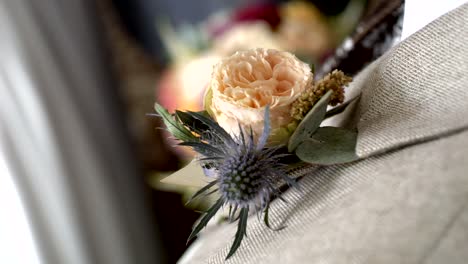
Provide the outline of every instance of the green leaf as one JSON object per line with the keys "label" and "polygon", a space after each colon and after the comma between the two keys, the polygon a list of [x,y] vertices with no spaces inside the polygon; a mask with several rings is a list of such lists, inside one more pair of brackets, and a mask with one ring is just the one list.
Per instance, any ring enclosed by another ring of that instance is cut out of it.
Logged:
{"label": "green leaf", "polygon": [[245,234],[246,234],[247,223],[248,215],[248,207],[246,208],[242,208],[240,214],[240,218],[238,224],[238,228],[235,237],[235,239],[226,258],[226,260],[230,258],[237,250],[241,243]]}
{"label": "green leaf", "polygon": [[[195,118],[191,115],[187,113],[182,111],[176,110],[175,114],[176,114],[177,118],[187,127],[192,131],[201,134],[205,131],[209,129],[207,125]],[[208,113],[205,111],[201,111],[197,113],[199,113],[206,116],[206,117],[210,117]]]}
{"label": "green leaf", "polygon": [[181,186],[201,188],[205,186],[207,178],[204,171],[199,162],[193,161],[181,169],[161,180],[161,183]]}
{"label": "green leaf", "polygon": [[333,92],[330,89],[311,109],[300,123],[294,132],[291,136],[288,143],[288,151],[291,152],[295,150],[299,144],[305,140],[310,138],[310,137],[317,129],[319,127],[325,116],[328,103]]}
{"label": "green leaf", "polygon": [[235,205],[233,210],[229,212],[228,218],[230,222],[232,222],[236,220],[235,215],[236,217],[236,213],[239,207],[238,205]]}
{"label": "green leaf", "polygon": [[326,112],[325,118],[323,119],[326,119],[341,113],[344,112],[349,105],[358,98],[360,97],[358,96],[357,96],[352,99]]}
{"label": "green leaf", "polygon": [[271,227],[269,221],[269,210],[270,204],[269,201],[264,211],[264,222],[267,227],[271,229]]}
{"label": "green leaf", "polygon": [[224,130],[219,124],[210,117],[205,116],[205,115],[198,112],[194,112],[188,111],[187,113],[207,126],[208,126],[211,135],[215,135],[218,139],[222,141],[226,144],[230,146],[236,146],[236,143],[229,134],[229,133]]}
{"label": "green leaf", "polygon": [[311,138],[301,143],[296,150],[296,154],[302,161],[313,164],[325,165],[340,164],[354,161],[359,159],[355,152],[357,137],[357,132],[335,127],[321,127],[313,134]]}
{"label": "green leaf", "polygon": [[265,108],[264,115],[264,123],[263,132],[257,143],[257,149],[260,150],[265,146],[269,137],[271,129],[270,122],[270,109],[268,104]]}
{"label": "green leaf", "polygon": [[[274,231],[279,231],[285,228],[285,226],[282,226],[278,228],[275,228],[271,227],[269,220],[269,213],[270,203],[268,203],[264,211],[264,222],[266,226],[270,229]],[[280,197],[279,195],[278,197]]]}
{"label": "green leaf", "polygon": [[162,118],[164,123],[166,126],[168,131],[176,138],[183,141],[198,141],[198,138],[189,131],[184,125],[180,123],[176,120],[174,118],[166,109],[157,103],[155,103],[155,109]]}
{"label": "green leaf", "polygon": [[184,146],[188,146],[191,147],[197,152],[208,158],[213,157],[222,157],[225,155],[222,150],[219,149],[213,146],[203,142],[183,142],[178,145]]}
{"label": "green leaf", "polygon": [[224,198],[220,198],[214,205],[207,210],[206,214],[202,217],[200,221],[193,229],[187,241],[187,243],[195,237],[196,237],[201,230],[206,226],[209,221],[216,213],[221,207],[224,203]]}
{"label": "green leaf", "polygon": [[210,116],[214,116],[214,114],[211,108],[212,99],[213,95],[213,91],[212,91],[211,87],[207,87],[206,94],[205,92],[203,103],[205,109]]}
{"label": "green leaf", "polygon": [[194,200],[194,199],[208,190],[217,183],[216,179],[215,181],[213,181],[209,183],[205,186],[203,187],[194,194],[189,200],[186,204],[188,204]]}

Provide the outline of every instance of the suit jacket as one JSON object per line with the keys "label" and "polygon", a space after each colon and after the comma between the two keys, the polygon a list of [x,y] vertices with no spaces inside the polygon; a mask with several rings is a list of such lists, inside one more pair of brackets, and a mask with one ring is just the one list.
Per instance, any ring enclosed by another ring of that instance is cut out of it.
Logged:
{"label": "suit jacket", "polygon": [[[306,175],[300,180],[301,190],[291,189],[282,195],[288,202],[274,201],[270,209],[272,226],[288,226],[280,231],[272,231],[254,216],[250,217],[246,237],[235,255],[226,262],[231,263],[468,263],[468,3],[433,22],[392,49],[357,75],[350,89],[362,91],[361,99],[347,117],[348,125],[358,127],[357,153],[362,159],[353,163],[322,167],[307,167],[296,173]],[[209,227],[186,253],[180,262],[187,263],[222,263],[230,248],[236,229],[236,224],[225,224]]]}

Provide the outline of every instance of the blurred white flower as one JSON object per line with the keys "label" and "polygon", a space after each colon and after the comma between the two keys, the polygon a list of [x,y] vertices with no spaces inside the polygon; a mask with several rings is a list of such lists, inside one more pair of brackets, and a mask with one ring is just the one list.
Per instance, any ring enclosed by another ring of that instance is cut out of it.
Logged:
{"label": "blurred white flower", "polygon": [[271,30],[270,26],[265,21],[257,21],[255,22],[246,22],[237,24],[225,32],[214,40],[213,49],[215,53],[224,56],[229,56],[238,51],[247,50],[257,48],[266,48],[270,49],[283,50],[277,38]]}

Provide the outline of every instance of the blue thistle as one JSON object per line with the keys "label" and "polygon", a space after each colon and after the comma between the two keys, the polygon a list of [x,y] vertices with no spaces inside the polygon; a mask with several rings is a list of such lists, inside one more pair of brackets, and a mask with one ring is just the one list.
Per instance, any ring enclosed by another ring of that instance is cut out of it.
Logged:
{"label": "blue thistle", "polygon": [[[181,142],[181,145],[190,146],[200,154],[199,160],[202,166],[213,175],[215,179],[197,192],[192,199],[204,194],[208,195],[219,190],[220,197],[216,203],[206,212],[189,236],[188,241],[197,236],[219,209],[226,205],[229,206],[229,219],[233,221],[239,218],[237,234],[226,259],[232,256],[240,245],[246,231],[247,219],[250,211],[257,212],[257,217],[264,213],[264,221],[267,227],[271,228],[268,221],[268,212],[269,204],[272,198],[281,195],[277,185],[281,181],[285,181],[289,184],[295,183],[286,173],[287,165],[280,163],[280,159],[291,154],[282,154],[279,147],[266,147],[267,139],[270,133],[269,114],[269,107],[265,107],[264,129],[259,141],[255,142],[252,130],[247,133],[239,126],[240,134],[234,138],[210,118],[198,112],[177,112],[179,119],[190,129],[200,135],[199,140]],[[200,127],[204,127],[203,131]]]}

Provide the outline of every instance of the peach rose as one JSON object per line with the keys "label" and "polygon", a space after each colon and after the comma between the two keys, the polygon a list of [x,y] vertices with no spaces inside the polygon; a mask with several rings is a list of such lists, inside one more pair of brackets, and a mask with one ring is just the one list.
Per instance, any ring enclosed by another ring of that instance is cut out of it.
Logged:
{"label": "peach rose", "polygon": [[227,132],[238,134],[238,122],[245,129],[252,127],[255,137],[261,135],[263,128],[264,109],[268,104],[270,107],[270,121],[272,132],[269,138],[270,143],[278,144],[285,143],[295,128],[295,124],[290,115],[290,109],[293,102],[307,89],[311,86],[313,77],[309,65],[301,61],[291,53],[275,50],[262,48],[237,52],[231,56],[223,59],[214,66],[210,86],[205,95],[205,108]]}

